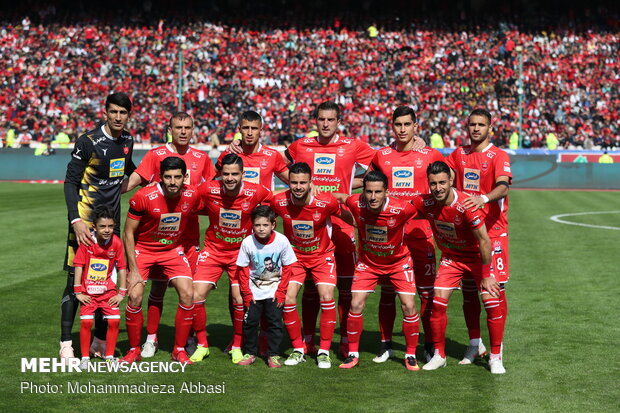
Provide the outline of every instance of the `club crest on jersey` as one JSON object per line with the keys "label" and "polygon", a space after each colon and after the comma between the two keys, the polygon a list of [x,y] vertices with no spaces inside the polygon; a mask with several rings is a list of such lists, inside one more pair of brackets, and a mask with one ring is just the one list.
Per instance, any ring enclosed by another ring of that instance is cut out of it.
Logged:
{"label": "club crest on jersey", "polygon": [[181,218],[181,213],[166,213],[160,215],[160,221],[158,227],[158,231],[165,232],[175,232],[180,230]]}
{"label": "club crest on jersey", "polygon": [[192,162],[191,167],[192,170],[197,170],[198,168],[198,164],[194,162]]}
{"label": "club crest on jersey", "polygon": [[418,158],[414,161],[414,163],[416,168],[422,168],[424,161],[422,159]]}
{"label": "club crest on jersey", "polygon": [[117,251],[113,249],[112,249],[108,251],[107,254],[110,259],[114,259],[116,257],[116,253]]}
{"label": "club crest on jersey", "polygon": [[435,227],[441,235],[445,238],[456,239],[456,231],[454,223],[440,221],[435,219],[434,223]]}
{"label": "club crest on jersey", "polygon": [[91,258],[89,262],[88,272],[87,279],[93,282],[102,282],[106,280],[109,266],[109,260],[103,259],[99,259]]}
{"label": "club crest on jersey", "polygon": [[124,148],[123,146],[123,152],[126,156],[129,152],[129,148],[125,146]]}
{"label": "club crest on jersey", "polygon": [[483,161],[481,165],[482,170],[485,171],[488,169],[489,165],[490,164],[486,161]]}
{"label": "club crest on jersey", "polygon": [[412,167],[392,167],[392,184],[393,188],[413,188],[414,182],[414,175]]}
{"label": "club crest on jersey", "polygon": [[111,178],[124,176],[125,159],[123,158],[118,158],[116,159],[112,159],[110,160],[109,169],[109,177]]}
{"label": "club crest on jersey", "polygon": [[346,151],[345,152],[345,148],[344,146],[340,146],[337,150],[337,155],[340,157],[344,156]]}
{"label": "club crest on jersey", "polygon": [[388,231],[387,227],[379,226],[375,226],[367,224],[365,225],[366,235],[366,240],[372,242],[383,243],[387,243],[388,237]]}
{"label": "club crest on jersey", "polygon": [[188,212],[190,208],[190,205],[186,202],[184,202],[181,206],[181,210],[184,212]]}
{"label": "club crest on jersey", "polygon": [[336,156],[333,154],[325,154],[315,153],[314,156],[314,174],[325,175],[335,175],[335,160]]}
{"label": "club crest on jersey", "polygon": [[314,224],[312,221],[296,220],[292,220],[292,225],[294,236],[300,239],[306,239],[306,240],[314,238]]}
{"label": "club crest on jersey", "polygon": [[480,192],[480,172],[478,169],[464,168],[464,183],[463,187],[465,191],[469,191]]}
{"label": "club crest on jersey", "polygon": [[224,228],[237,229],[241,228],[241,215],[242,217],[241,211],[225,209],[221,207],[219,217],[219,223],[220,227]]}
{"label": "club crest on jersey", "polygon": [[243,211],[248,211],[250,209],[251,205],[249,201],[244,201],[241,205]]}
{"label": "club crest on jersey", "polygon": [[388,227],[393,228],[396,224],[396,219],[392,217],[388,219],[387,222]]}
{"label": "club crest on jersey", "polygon": [[454,220],[455,224],[460,225],[462,222],[462,218],[458,215],[457,214],[454,218]]}
{"label": "club crest on jersey", "polygon": [[314,221],[318,222],[320,220],[321,216],[321,214],[317,211],[313,213],[312,217]]}
{"label": "club crest on jersey", "polygon": [[260,164],[260,168],[262,169],[266,169],[268,166],[268,161],[266,159],[262,159],[264,160],[261,160]]}
{"label": "club crest on jersey", "polygon": [[245,168],[244,169],[244,175],[243,177],[244,181],[249,182],[256,184],[259,184],[260,180],[260,169],[255,167],[247,167]]}

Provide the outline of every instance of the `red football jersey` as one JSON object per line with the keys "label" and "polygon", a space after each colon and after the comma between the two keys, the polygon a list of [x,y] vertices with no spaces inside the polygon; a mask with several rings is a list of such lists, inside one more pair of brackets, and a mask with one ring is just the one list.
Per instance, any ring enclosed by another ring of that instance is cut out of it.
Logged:
{"label": "red football jersey", "polygon": [[74,266],[83,268],[82,278],[81,282],[84,292],[90,295],[99,295],[104,293],[109,290],[116,290],[116,285],[111,275],[115,266],[119,270],[126,269],[126,264],[124,250],[122,242],[118,236],[114,235],[103,247],[95,242],[90,246],[80,245],[76,253],[74,260]]}
{"label": "red football jersey", "polygon": [[383,210],[378,214],[369,210],[361,194],[355,194],[347,198],[346,204],[349,208],[357,224],[360,242],[359,247],[359,255],[362,263],[382,269],[391,268],[394,263],[409,255],[409,251],[403,243],[405,223],[416,215],[416,211],[410,203],[396,198],[387,197]]}
{"label": "red football jersey", "polygon": [[[393,145],[377,150],[371,164],[371,168],[383,172],[388,178],[388,189],[391,196],[404,200],[411,200],[416,195],[429,193],[428,180],[426,172],[427,166],[436,161],[444,161],[443,155],[435,149],[426,147],[419,151],[397,151]],[[407,237],[423,239],[429,238],[432,234],[432,230],[428,221],[421,219],[408,221],[405,231]]]}
{"label": "red football jersey", "polygon": [[128,212],[128,217],[140,221],[135,237],[136,245],[145,250],[154,252],[173,249],[178,246],[181,236],[187,225],[190,215],[196,210],[200,208],[200,200],[196,188],[190,185],[184,186],[180,196],[173,198],[165,197],[161,185],[158,185],[142,188],[130,199],[130,208]]}
{"label": "red football jersey", "polygon": [[[238,155],[242,158],[244,167],[244,181],[262,185],[270,190],[274,190],[274,174],[283,172],[288,168],[279,152],[260,144],[258,151],[251,154],[239,153]],[[224,156],[232,152],[227,149],[221,154],[216,163],[217,170],[221,170],[221,162]]]}
{"label": "red football jersey", "polygon": [[319,187],[321,191],[351,194],[353,181],[357,164],[367,170],[375,154],[375,150],[365,143],[356,139],[338,137],[333,143],[321,144],[315,137],[296,140],[288,147],[286,153],[290,160],[294,162],[305,162],[313,169],[312,178],[313,184]]}
{"label": "red football jersey", "polygon": [[[495,188],[497,178],[501,176],[507,176],[510,183],[512,178],[510,160],[507,153],[491,144],[481,152],[473,152],[470,145],[458,148],[449,155],[445,162],[455,171],[455,179],[454,184],[457,189],[471,195],[487,194]],[[486,215],[485,222],[490,237],[496,237],[506,233],[508,229],[507,219],[508,205],[508,196],[498,201],[485,204],[485,211]]]}
{"label": "red football jersey", "polygon": [[291,200],[291,192],[288,190],[275,196],[271,201],[271,208],[282,218],[284,234],[289,240],[299,260],[323,254],[334,250],[334,246],[330,238],[331,232],[331,217],[339,213],[339,203],[331,194],[322,193],[317,197],[313,197],[309,204],[302,206],[294,205]]}
{"label": "red football jersey", "polygon": [[[160,165],[161,161],[170,156],[176,156],[181,158],[185,161],[187,168],[187,178],[184,183],[187,185],[199,186],[202,182],[211,180],[215,174],[215,169],[211,160],[205,152],[189,147],[188,151],[182,155],[174,152],[170,143],[166,145],[152,149],[146,153],[136,171],[142,178],[150,182],[159,181],[160,169]],[[183,241],[193,245],[198,245],[200,240],[199,223],[199,217],[196,215],[191,215],[188,220],[187,227],[182,236]]]}
{"label": "red football jersey", "polygon": [[228,251],[238,251],[244,238],[252,233],[251,211],[258,205],[262,203],[269,203],[272,196],[271,191],[261,185],[244,182],[238,195],[234,197],[226,195],[221,180],[214,180],[201,185],[198,190],[203,207],[199,214],[208,215],[210,224],[205,233],[204,246],[215,250]]}
{"label": "red football jersey", "polygon": [[443,254],[470,258],[476,256],[480,257],[479,250],[479,244],[472,231],[484,225],[484,214],[481,209],[474,212],[464,207],[461,203],[468,195],[454,189],[455,199],[451,205],[440,205],[431,194],[426,194],[417,196],[411,201],[413,205],[421,215],[427,218],[431,224],[437,245]]}

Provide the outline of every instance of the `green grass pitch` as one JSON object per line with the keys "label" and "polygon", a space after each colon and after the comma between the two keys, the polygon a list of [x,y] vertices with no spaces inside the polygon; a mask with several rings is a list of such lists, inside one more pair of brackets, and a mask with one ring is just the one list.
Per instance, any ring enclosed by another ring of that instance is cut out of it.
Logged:
{"label": "green grass pitch", "polygon": [[[245,368],[233,365],[222,351],[231,336],[225,284],[208,298],[208,316],[211,356],[202,363],[187,367],[186,374],[154,374],[20,373],[21,357],[57,357],[59,328],[59,302],[66,278],[61,270],[66,226],[66,212],[61,185],[0,184],[0,228],[1,320],[0,412],[69,411],[255,412],[467,412],[604,412],[620,410],[619,361],[616,345],[620,339],[618,261],[620,231],[551,222],[552,215],[596,211],[617,211],[612,213],[563,217],[566,221],[620,228],[620,192],[512,191],[510,213],[512,278],[508,290],[510,311],[505,340],[505,365],[508,373],[497,378],[489,373],[486,361],[467,366],[456,365],[467,343],[459,293],[454,295],[449,309],[448,344],[448,367],[435,372],[407,372],[402,362],[404,340],[400,332],[400,321],[396,321],[396,359],[377,366],[371,360],[378,346],[378,327],[376,317],[378,294],[373,295],[365,312],[365,329],[361,344],[361,367],[346,372],[339,369],[319,370],[313,359],[300,366],[271,370],[262,362]],[[68,381],[95,384],[173,384],[176,394],[68,394]],[[160,332],[162,348],[154,360],[169,361],[176,299],[175,290],[169,290]],[[182,382],[207,385],[225,384],[224,394],[180,394]],[[63,394],[35,394],[19,392],[21,382],[58,385]],[[127,350],[127,337],[122,320],[117,352]],[[79,348],[78,321],[74,328],[74,347]],[[290,347],[286,338],[281,351],[289,355]],[[127,197],[123,199],[123,211],[127,210]],[[333,350],[339,338],[337,329]]]}

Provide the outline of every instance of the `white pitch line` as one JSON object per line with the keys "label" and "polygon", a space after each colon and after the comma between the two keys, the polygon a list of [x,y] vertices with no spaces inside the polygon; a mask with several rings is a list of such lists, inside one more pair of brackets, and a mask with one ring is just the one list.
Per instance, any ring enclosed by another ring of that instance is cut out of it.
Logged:
{"label": "white pitch line", "polygon": [[603,214],[609,214],[620,213],[620,211],[593,211],[591,212],[571,213],[565,214],[561,214],[555,215],[550,217],[550,220],[560,223],[585,227],[601,229],[620,230],[620,227],[605,226],[580,223],[577,223],[560,219],[560,218],[572,216],[592,215]]}

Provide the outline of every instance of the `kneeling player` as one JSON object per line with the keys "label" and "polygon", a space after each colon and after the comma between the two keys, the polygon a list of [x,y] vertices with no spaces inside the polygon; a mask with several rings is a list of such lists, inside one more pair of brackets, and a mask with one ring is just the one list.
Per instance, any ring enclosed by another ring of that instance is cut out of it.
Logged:
{"label": "kneeling player", "polygon": [[255,362],[258,348],[257,343],[258,326],[263,313],[267,319],[268,355],[268,364],[270,368],[281,368],[279,353],[279,348],[283,333],[282,310],[285,295],[291,271],[291,267],[297,260],[289,242],[285,236],[275,231],[276,223],[274,211],[267,206],[258,206],[252,212],[251,216],[254,233],[243,240],[236,263],[240,289],[247,312],[245,316],[244,329],[245,346],[246,352],[239,365],[249,365]]}
{"label": "kneeling player", "polygon": [[437,277],[434,285],[435,295],[433,301],[431,320],[434,349],[435,353],[432,359],[422,369],[433,370],[446,366],[445,337],[447,322],[447,305],[453,291],[459,288],[463,276],[471,276],[480,290],[487,316],[487,323],[491,344],[490,368],[492,373],[497,374],[505,373],[500,354],[503,331],[502,315],[499,305],[499,284],[492,275],[491,262],[491,246],[484,222],[483,213],[479,210],[474,212],[465,208],[461,202],[466,198],[465,194],[454,189],[449,167],[445,162],[437,161],[428,166],[427,173],[431,193],[414,198],[413,204],[421,215],[427,218],[431,224],[435,238],[442,255]]}
{"label": "kneeling player", "polygon": [[336,284],[334,246],[327,228],[331,226],[331,216],[339,216],[340,212],[337,200],[330,193],[323,193],[318,196],[311,195],[311,169],[307,163],[294,163],[289,170],[290,189],[275,196],[271,203],[273,209],[283,220],[284,233],[291,242],[298,260],[293,266],[294,270],[288,286],[283,314],[286,327],[294,350],[284,364],[289,365],[296,365],[304,361],[305,348],[302,336],[299,315],[296,308],[296,298],[305,280],[311,277],[318,290],[321,309],[320,331],[321,339],[317,359],[319,368],[331,368],[331,361],[329,353],[336,322],[337,313],[334,297],[334,288]]}
{"label": "kneeling player", "polygon": [[375,289],[380,278],[389,279],[400,299],[404,317],[402,326],[406,344],[405,365],[408,370],[416,371],[420,369],[416,359],[416,350],[419,334],[419,317],[416,310],[415,301],[416,288],[410,255],[403,243],[404,225],[416,215],[415,209],[408,202],[387,196],[388,178],[380,171],[372,171],[363,178],[363,194],[357,194],[346,198],[346,203],[354,217],[358,227],[360,243],[359,250],[360,261],[356,268],[352,286],[352,298],[347,327],[347,333],[349,344],[349,354],[340,368],[351,368],[359,365],[359,342],[363,327],[363,311],[367,298]]}
{"label": "kneeling player", "polygon": [[[119,331],[120,315],[119,304],[127,293],[126,284],[126,266],[123,245],[119,237],[113,233],[116,223],[114,211],[110,207],[103,205],[98,205],[93,212],[93,242],[91,246],[80,245],[74,259],[75,274],[78,284],[74,284],[74,291],[77,300],[81,303],[80,314],[81,325],[80,332],[80,342],[82,357],[80,368],[86,368],[90,359],[89,352],[95,310],[101,309],[108,322],[105,357],[106,361],[114,361],[114,352]],[[116,291],[116,285],[112,277],[112,273],[115,266],[118,271],[119,292]]]}
{"label": "kneeling player", "polygon": [[191,363],[184,348],[193,321],[192,280],[192,272],[188,261],[184,254],[180,239],[192,211],[199,209],[200,201],[194,188],[183,184],[187,170],[185,162],[179,157],[167,157],[160,163],[160,183],[140,190],[130,199],[130,207],[124,230],[124,241],[128,259],[129,269],[128,283],[129,293],[129,301],[126,311],[126,323],[130,349],[122,361],[130,363],[141,359],[140,346],[143,323],[142,304],[145,283],[152,271],[161,271],[178,292],[179,302],[175,319],[175,340],[172,358],[180,362]]}

